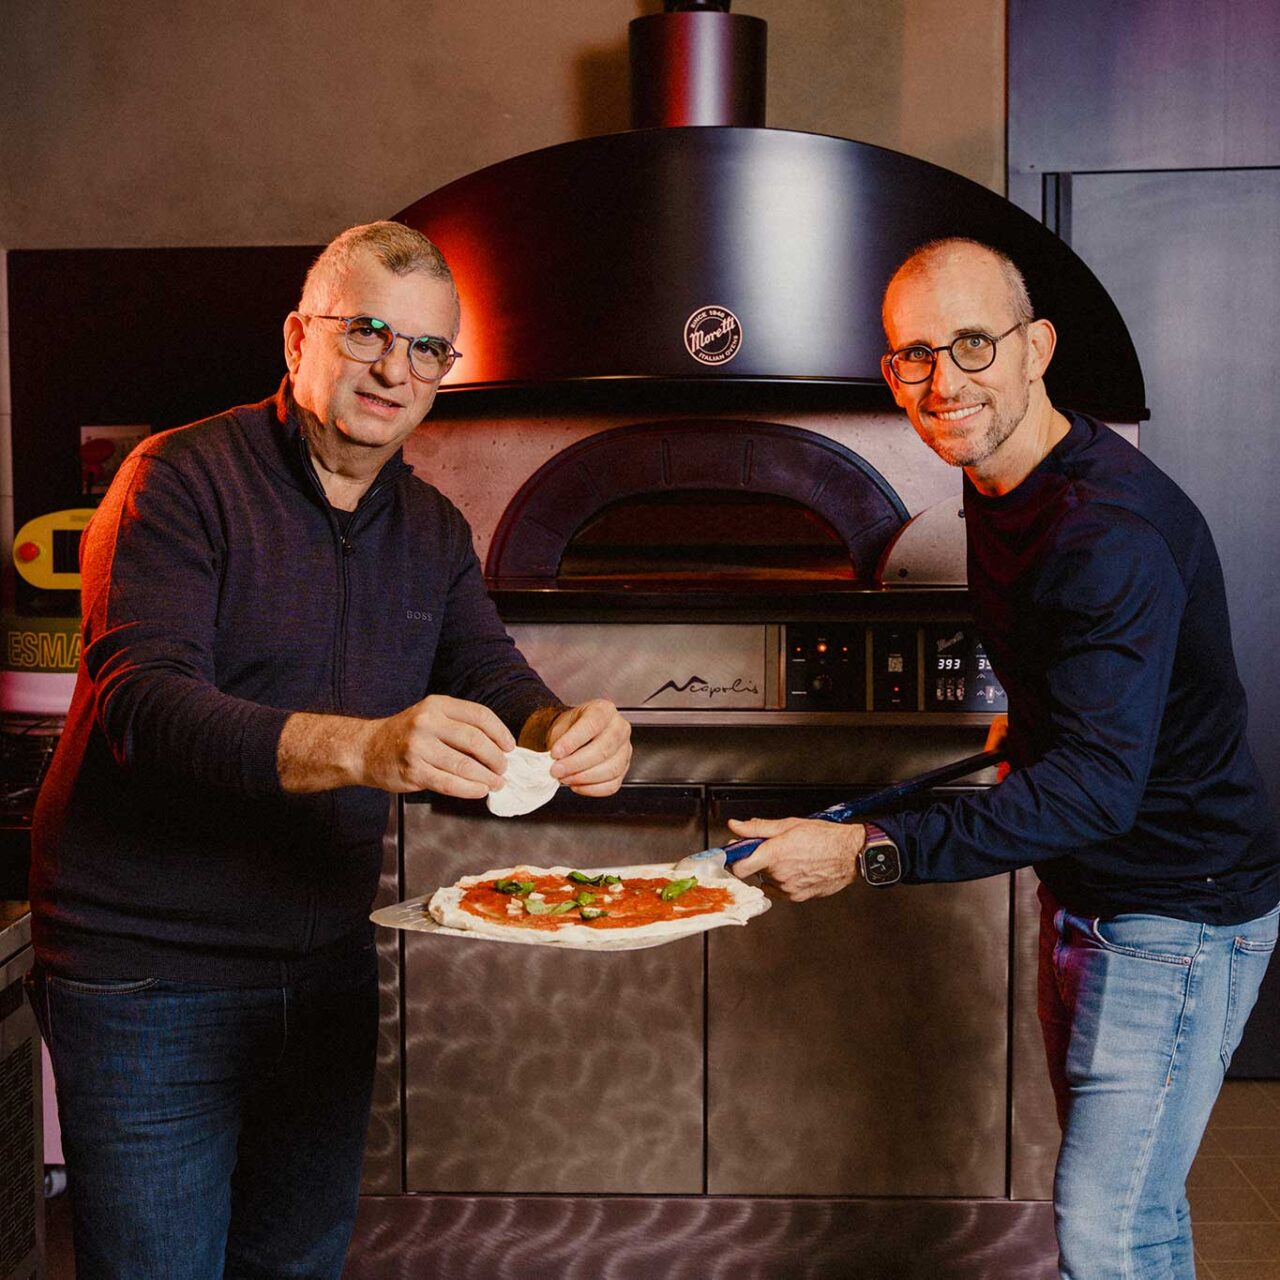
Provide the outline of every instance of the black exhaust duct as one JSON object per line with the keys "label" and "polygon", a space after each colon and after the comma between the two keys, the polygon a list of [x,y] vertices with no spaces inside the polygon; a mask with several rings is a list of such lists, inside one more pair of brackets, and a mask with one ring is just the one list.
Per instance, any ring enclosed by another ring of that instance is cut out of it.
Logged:
{"label": "black exhaust duct", "polygon": [[631,123],[633,128],[696,126],[764,127],[766,112],[767,24],[759,18],[729,13],[729,0],[667,0],[664,12],[633,19],[629,25]]}

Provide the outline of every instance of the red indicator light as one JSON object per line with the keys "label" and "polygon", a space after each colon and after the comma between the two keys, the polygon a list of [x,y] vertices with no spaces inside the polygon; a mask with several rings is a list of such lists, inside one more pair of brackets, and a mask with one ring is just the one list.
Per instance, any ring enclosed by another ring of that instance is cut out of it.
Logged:
{"label": "red indicator light", "polygon": [[820,654],[825,654],[828,650],[829,647],[827,641],[818,641],[816,645],[816,651]]}
{"label": "red indicator light", "polygon": [[19,545],[15,550],[16,557],[19,561],[26,562],[31,562],[40,556],[41,552],[41,548],[38,544],[28,541]]}

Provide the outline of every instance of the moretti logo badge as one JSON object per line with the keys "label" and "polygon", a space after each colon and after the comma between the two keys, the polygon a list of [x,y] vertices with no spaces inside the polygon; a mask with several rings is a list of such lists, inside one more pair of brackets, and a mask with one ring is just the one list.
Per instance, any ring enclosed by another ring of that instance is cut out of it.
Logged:
{"label": "moretti logo badge", "polygon": [[703,364],[714,366],[722,365],[733,359],[740,349],[742,340],[742,328],[737,316],[726,308],[715,306],[706,306],[695,311],[687,320],[684,331],[684,342],[689,354]]}

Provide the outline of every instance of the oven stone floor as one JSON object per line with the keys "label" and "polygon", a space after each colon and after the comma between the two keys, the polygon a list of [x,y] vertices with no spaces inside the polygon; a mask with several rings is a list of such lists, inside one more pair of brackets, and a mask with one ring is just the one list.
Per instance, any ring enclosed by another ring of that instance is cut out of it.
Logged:
{"label": "oven stone floor", "polygon": [[[1195,1227],[1198,1280],[1280,1280],[1280,1081],[1229,1081],[1225,1084],[1188,1183]],[[70,1204],[66,1194],[47,1201],[48,1267],[45,1280],[74,1280],[75,1271],[70,1239]]]}

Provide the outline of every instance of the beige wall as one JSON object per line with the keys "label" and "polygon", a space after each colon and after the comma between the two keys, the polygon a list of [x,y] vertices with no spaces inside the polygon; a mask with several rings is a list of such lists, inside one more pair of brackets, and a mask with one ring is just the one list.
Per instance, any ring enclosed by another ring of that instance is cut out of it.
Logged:
{"label": "beige wall", "polygon": [[[369,7],[342,0],[0,0],[0,248],[29,248],[302,243],[322,241],[344,225],[395,212],[426,192],[487,164],[546,145],[627,127],[626,28],[629,19],[661,8],[654,0],[473,0],[453,6],[427,0]],[[769,125],[851,137],[911,153],[1004,190],[1004,0],[977,0],[960,24],[942,0],[738,0],[734,9],[769,21]]]}

